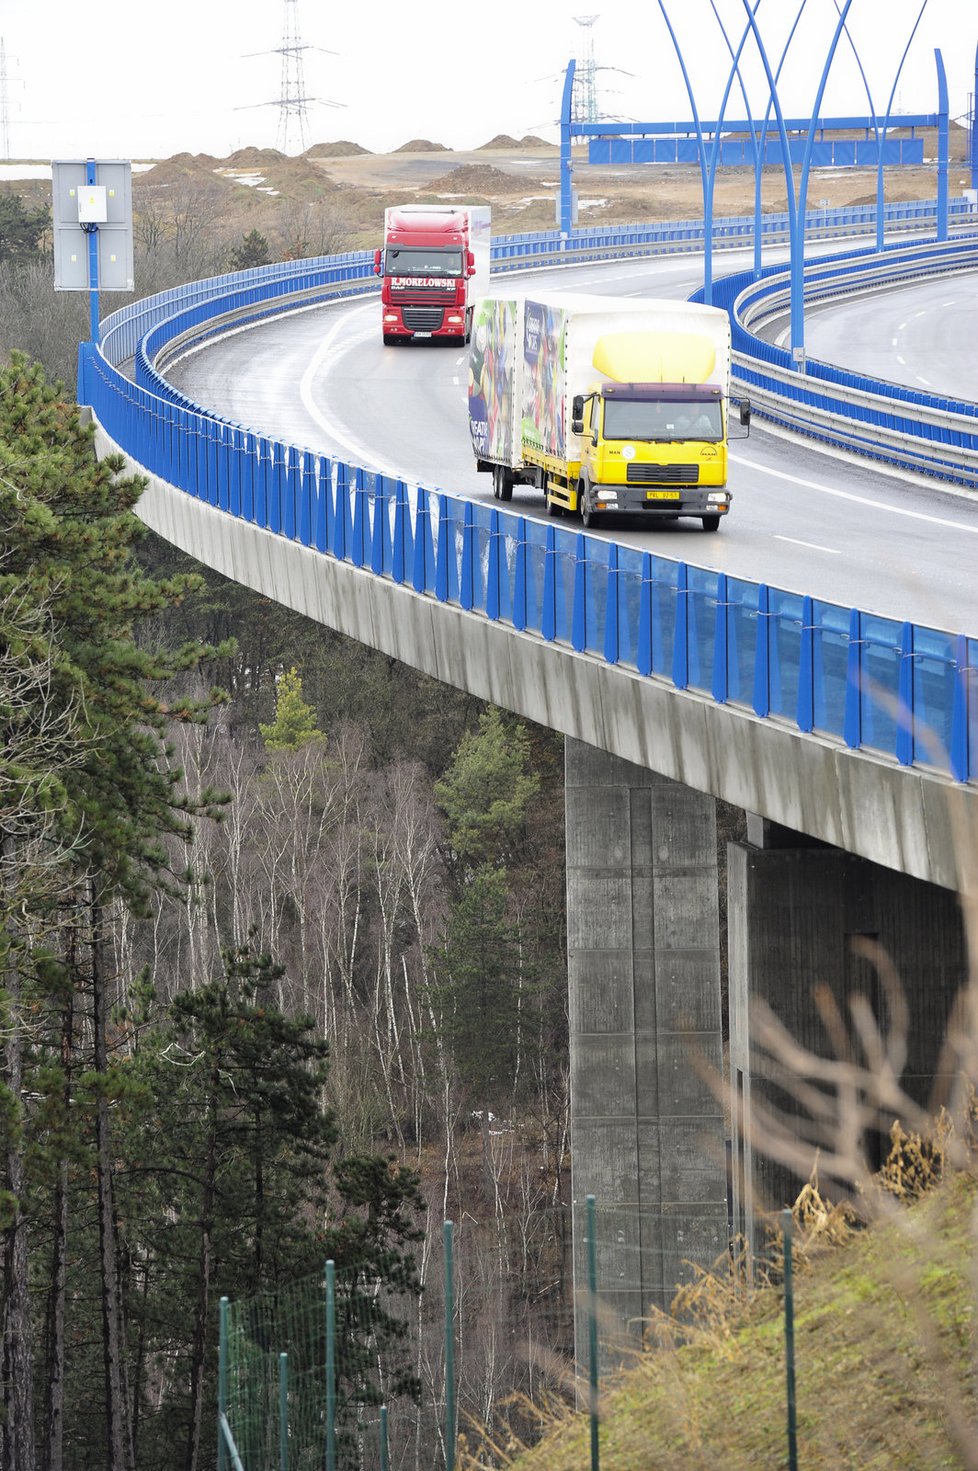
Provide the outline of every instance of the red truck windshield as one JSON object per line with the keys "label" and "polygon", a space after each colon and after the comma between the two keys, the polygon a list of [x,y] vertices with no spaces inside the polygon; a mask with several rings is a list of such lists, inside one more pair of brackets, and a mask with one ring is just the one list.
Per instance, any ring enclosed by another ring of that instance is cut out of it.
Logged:
{"label": "red truck windshield", "polygon": [[721,406],[718,401],[653,401],[605,399],[603,431],[605,440],[658,440],[662,441],[695,440],[720,441],[723,436]]}
{"label": "red truck windshield", "polygon": [[435,276],[459,278],[462,274],[462,255],[459,249],[446,250],[437,248],[411,247],[390,247],[386,249],[386,274],[390,276]]}

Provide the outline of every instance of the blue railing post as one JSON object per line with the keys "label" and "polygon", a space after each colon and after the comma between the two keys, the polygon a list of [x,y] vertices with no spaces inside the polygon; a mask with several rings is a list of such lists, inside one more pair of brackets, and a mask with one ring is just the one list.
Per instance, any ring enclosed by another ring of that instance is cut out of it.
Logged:
{"label": "blue railing post", "polygon": [[620,655],[619,620],[619,549],[617,543],[611,542],[608,546],[608,571],[606,596],[604,655],[606,662],[617,665]]}
{"label": "blue railing post", "polygon": [[388,542],[387,531],[387,503],[389,499],[384,476],[378,474],[375,480],[373,506],[373,518],[371,532],[371,571],[378,576],[384,575],[385,567],[385,549]]}
{"label": "blue railing post", "polygon": [[323,552],[332,552],[332,543],[335,527],[335,511],[332,488],[333,467],[331,459],[320,455],[317,467],[316,547]]}
{"label": "blue railing post", "polygon": [[255,511],[255,521],[258,526],[264,528],[268,526],[268,508],[273,467],[271,444],[267,437],[261,436],[258,440],[258,460],[256,480]]}
{"label": "blue railing post", "polygon": [[807,733],[812,731],[814,724],[814,606],[811,596],[804,596],[802,606],[799,659],[799,674],[797,704],[797,723],[800,730]]}
{"label": "blue railing post", "polygon": [[475,547],[474,507],[472,502],[466,500],[464,510],[462,537],[460,604],[463,609],[470,610],[474,607],[474,565]]}
{"label": "blue railing post", "polygon": [[976,724],[978,720],[978,681],[975,670],[970,667],[968,639],[959,635],[955,641],[955,674],[952,713],[950,762],[952,774],[957,781],[969,781],[975,773],[973,759],[976,743]]}
{"label": "blue railing post", "polygon": [[850,615],[849,641],[847,659],[846,693],[843,730],[845,742],[850,748],[858,749],[862,742],[862,655],[861,616],[858,610],[852,609]]}
{"label": "blue railing post", "polygon": [[242,483],[246,450],[246,434],[240,427],[234,426],[231,430],[231,443],[229,459],[229,508],[232,515],[239,518],[242,514]]}
{"label": "blue railing post", "polygon": [[679,563],[677,575],[675,625],[672,676],[675,687],[679,689],[687,689],[689,682],[689,605],[688,572],[687,563]]}
{"label": "blue railing post", "polygon": [[909,766],[913,764],[915,753],[915,683],[914,674],[915,658],[913,625],[909,622],[904,622],[901,629],[900,644],[900,660],[898,678],[898,707],[896,717],[896,757],[901,764]]}
{"label": "blue railing post", "polygon": [[718,576],[716,597],[714,627],[714,646],[712,692],[714,700],[719,703],[726,703],[729,692],[728,648],[729,640],[728,622],[729,618],[729,609],[727,579],[727,575],[721,572]]}
{"label": "blue railing post", "polygon": [[500,613],[500,524],[499,513],[496,508],[491,508],[490,514],[486,585],[486,616],[492,621],[498,620]]}
{"label": "blue railing post", "polygon": [[762,584],[758,587],[757,610],[757,634],[755,648],[755,661],[753,707],[756,714],[761,717],[766,717],[770,712],[770,591],[766,584]]}
{"label": "blue railing post", "polygon": [[354,477],[353,512],[351,532],[348,547],[349,558],[354,566],[363,567],[366,555],[366,528],[368,519],[367,508],[367,471],[357,466]]}
{"label": "blue railing post", "polygon": [[343,461],[337,461],[336,466],[336,481],[335,508],[330,549],[336,560],[345,560],[347,553],[347,533],[350,520],[349,507],[349,466]]}
{"label": "blue railing post", "polygon": [[571,644],[574,650],[580,652],[587,648],[587,602],[589,573],[588,560],[589,538],[583,533],[577,533],[575,548],[574,588],[571,627]]}
{"label": "blue railing post", "polygon": [[640,674],[647,676],[653,671],[653,652],[652,583],[653,575],[651,554],[643,552],[642,561],[636,664]]}
{"label": "blue railing post", "polygon": [[521,632],[527,627],[527,522],[525,517],[519,517],[516,522],[516,534],[513,603],[512,616],[514,628]]}
{"label": "blue railing post", "polygon": [[547,526],[544,560],[544,576],[541,621],[541,634],[546,641],[554,641],[556,634],[556,547],[555,527]]}
{"label": "blue railing post", "polygon": [[294,540],[296,536],[298,517],[297,513],[301,480],[299,462],[299,450],[290,444],[285,450],[284,463],[284,470],[282,478],[283,490],[282,533],[290,540]]}
{"label": "blue railing post", "polygon": [[434,564],[434,553],[430,511],[429,492],[423,487],[419,487],[417,491],[413,583],[416,592],[424,593],[427,589],[429,580]]}
{"label": "blue railing post", "polygon": [[449,557],[453,550],[450,539],[449,498],[443,492],[440,497],[438,527],[435,584],[435,592],[438,600],[444,602],[448,601],[450,585],[449,572]]}
{"label": "blue railing post", "polygon": [[392,574],[394,581],[400,584],[406,580],[407,559],[409,548],[407,490],[405,482],[399,479],[395,484],[394,526],[392,553]]}
{"label": "blue railing post", "polygon": [[226,512],[230,511],[231,482],[233,451],[233,430],[226,421],[220,420],[216,425],[216,460],[217,472],[216,476],[217,502],[220,509]]}
{"label": "blue railing post", "polygon": [[267,525],[269,530],[275,534],[281,534],[283,527],[283,513],[285,496],[286,463],[284,446],[275,440],[269,440],[271,460],[270,492],[266,509],[268,517]]}
{"label": "blue railing post", "polygon": [[316,498],[316,479],[315,456],[311,451],[306,450],[301,453],[301,460],[298,538],[302,545],[309,547],[313,545],[313,517]]}

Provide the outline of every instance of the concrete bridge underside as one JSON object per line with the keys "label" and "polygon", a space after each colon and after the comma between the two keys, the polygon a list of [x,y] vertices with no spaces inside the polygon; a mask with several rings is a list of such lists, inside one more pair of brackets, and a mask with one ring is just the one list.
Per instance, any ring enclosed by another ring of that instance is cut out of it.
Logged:
{"label": "concrete bridge underside", "polygon": [[[943,777],[858,754],[779,724],[521,633],[329,558],[237,519],[151,478],[138,513],[162,537],[226,576],[429,675],[565,735],[575,1252],[582,1253],[581,1210],[589,1192],[607,1203],[599,1277],[619,1324],[637,1326],[650,1304],[664,1306],[687,1261],[712,1262],[726,1244],[730,1223],[746,1225],[756,1203],[780,1204],[791,1180],[753,1160],[749,1141],[730,1118],[750,1106],[756,1060],[750,1027],[750,997],[761,994],[813,1046],[823,1045],[813,997],[822,982],[842,1001],[868,978],[851,957],[853,936],[873,936],[891,949],[909,998],[916,1040],[911,1065],[919,1094],[933,1078],[945,1018],[965,972],[965,946],[955,892],[974,888],[977,791]],[[747,844],[733,846],[729,858],[730,1011],[726,1030],[722,1008],[715,797],[751,813]],[[725,1071],[724,1035],[728,1035],[736,1098],[732,1110],[706,1078]],[[727,1154],[732,1145],[735,1164],[732,1198],[728,1194]],[[117,448],[100,432],[100,453]]]}

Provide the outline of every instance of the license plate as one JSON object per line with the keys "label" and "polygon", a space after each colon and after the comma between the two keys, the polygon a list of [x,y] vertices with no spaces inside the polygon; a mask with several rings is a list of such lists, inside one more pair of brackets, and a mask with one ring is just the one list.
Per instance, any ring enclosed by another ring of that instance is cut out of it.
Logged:
{"label": "license plate", "polygon": [[664,490],[658,490],[654,491],[646,491],[646,500],[680,500],[680,494],[678,491]]}
{"label": "license plate", "polygon": [[432,333],[428,331],[417,331],[412,334],[416,338],[430,338],[432,335]]}

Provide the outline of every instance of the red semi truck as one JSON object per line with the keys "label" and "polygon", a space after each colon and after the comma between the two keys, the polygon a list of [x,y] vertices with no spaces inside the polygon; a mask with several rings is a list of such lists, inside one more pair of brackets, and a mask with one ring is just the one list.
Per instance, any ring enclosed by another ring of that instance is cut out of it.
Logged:
{"label": "red semi truck", "polygon": [[474,302],[486,294],[489,285],[490,209],[484,206],[403,205],[385,210],[385,243],[374,255],[374,272],[382,277],[382,320],[384,345],[392,345],[417,339],[454,339],[463,343],[469,340]]}

